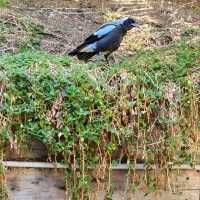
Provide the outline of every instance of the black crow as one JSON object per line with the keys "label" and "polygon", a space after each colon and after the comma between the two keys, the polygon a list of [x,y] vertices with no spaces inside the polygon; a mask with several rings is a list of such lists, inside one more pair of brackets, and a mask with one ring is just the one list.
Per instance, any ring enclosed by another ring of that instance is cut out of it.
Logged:
{"label": "black crow", "polygon": [[84,42],[81,44],[75,49],[68,54],[68,55],[73,56],[77,56],[79,60],[80,59],[86,61],[95,55],[104,52],[104,56],[108,64],[108,57],[111,53],[119,48],[120,44],[122,41],[124,35],[132,28],[137,26],[137,24],[133,18],[129,17],[125,17],[118,20],[108,22],[99,27],[96,31],[86,38]]}

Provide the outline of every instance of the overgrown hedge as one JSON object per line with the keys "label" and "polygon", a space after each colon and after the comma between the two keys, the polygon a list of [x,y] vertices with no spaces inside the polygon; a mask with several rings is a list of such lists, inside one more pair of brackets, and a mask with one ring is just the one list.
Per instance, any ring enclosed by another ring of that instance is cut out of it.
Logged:
{"label": "overgrown hedge", "polygon": [[[106,180],[107,199],[111,199],[112,193],[111,183],[109,179],[111,171],[111,165],[122,161],[128,163],[130,170],[130,175],[134,170],[135,163],[144,163],[148,172],[152,166],[162,167],[169,170],[172,165],[184,163],[194,164],[198,153],[200,126],[200,109],[199,105],[200,79],[199,71],[200,57],[200,45],[184,44],[179,44],[168,48],[142,52],[118,65],[106,66],[102,64],[96,65],[92,63],[86,64],[73,62],[70,58],[54,56],[38,51],[25,51],[14,55],[10,54],[2,56],[0,60],[0,128],[1,150],[3,151],[8,144],[17,150],[22,145],[34,138],[44,143],[52,156],[58,156],[68,166],[66,173],[72,199],[87,199],[91,186],[92,179],[88,167],[96,168],[95,180]],[[155,179],[146,178],[146,183],[152,191],[156,186]],[[133,176],[128,176],[129,182],[128,188],[139,185]]]}

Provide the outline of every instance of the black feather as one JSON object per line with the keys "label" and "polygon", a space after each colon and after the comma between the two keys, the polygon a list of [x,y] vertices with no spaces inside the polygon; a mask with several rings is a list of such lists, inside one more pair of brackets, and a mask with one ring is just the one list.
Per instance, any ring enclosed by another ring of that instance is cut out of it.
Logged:
{"label": "black feather", "polygon": [[76,54],[79,60],[83,60],[86,61],[93,57],[96,53],[97,52],[79,52]]}
{"label": "black feather", "polygon": [[88,44],[83,43],[83,44],[80,45],[75,49],[68,53],[68,55],[73,56],[74,56],[83,48]]}

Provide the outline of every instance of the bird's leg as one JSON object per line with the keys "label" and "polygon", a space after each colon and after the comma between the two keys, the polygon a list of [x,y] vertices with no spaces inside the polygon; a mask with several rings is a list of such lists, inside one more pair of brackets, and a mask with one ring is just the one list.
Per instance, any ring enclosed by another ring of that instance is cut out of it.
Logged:
{"label": "bird's leg", "polygon": [[110,64],[108,58],[112,52],[108,52],[108,53],[104,55],[107,63],[109,65]]}
{"label": "bird's leg", "polygon": [[109,66],[109,63],[108,58],[109,54],[106,54],[105,57],[107,63]]}

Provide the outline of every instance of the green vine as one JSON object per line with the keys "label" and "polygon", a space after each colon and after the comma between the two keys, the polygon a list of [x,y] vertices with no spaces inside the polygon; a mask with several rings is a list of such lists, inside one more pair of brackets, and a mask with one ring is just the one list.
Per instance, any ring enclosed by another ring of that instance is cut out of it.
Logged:
{"label": "green vine", "polygon": [[[99,189],[102,184],[106,194],[104,199],[112,199],[113,189],[111,165],[123,162],[128,163],[129,168],[126,191],[133,191],[140,187],[141,181],[137,176],[135,169],[136,163],[145,163],[146,173],[142,180],[146,186],[146,192],[153,192],[158,186],[158,175],[152,171],[153,165],[163,169],[163,174],[174,165],[185,163],[193,165],[198,155],[199,135],[200,131],[199,100],[199,76],[196,71],[199,64],[200,50],[200,45],[177,44],[168,48],[142,52],[118,65],[106,67],[102,65],[75,63],[67,57],[60,57],[51,55],[38,51],[25,51],[14,55],[8,54],[0,57],[0,86],[3,90],[3,96],[0,100],[0,118],[2,122],[1,131],[1,139],[3,146],[8,143],[11,147],[16,144],[9,144],[13,141],[17,142],[17,149],[22,144],[33,139],[39,140],[48,148],[49,154],[67,165],[66,174],[66,186],[69,190],[67,194],[72,199],[90,199],[90,194],[93,189],[94,181]],[[93,167],[95,173],[90,172]]]}

